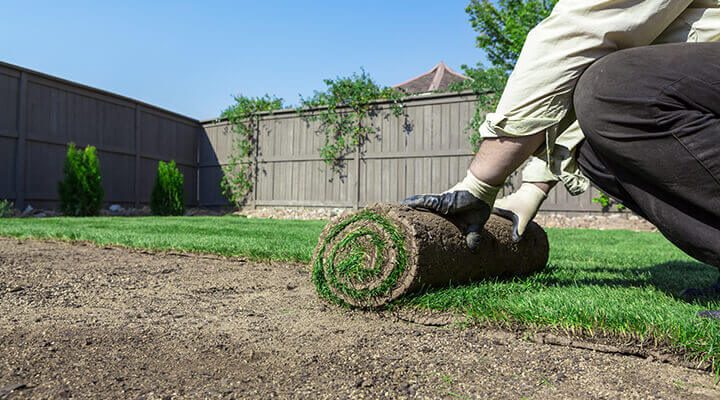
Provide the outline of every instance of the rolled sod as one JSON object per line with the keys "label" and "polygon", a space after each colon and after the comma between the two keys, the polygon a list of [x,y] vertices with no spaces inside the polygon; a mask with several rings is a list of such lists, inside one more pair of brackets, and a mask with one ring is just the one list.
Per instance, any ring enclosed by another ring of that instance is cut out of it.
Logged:
{"label": "rolled sod", "polygon": [[547,263],[549,247],[546,233],[538,224],[530,223],[520,243],[512,243],[512,222],[492,214],[482,233],[479,246],[473,252],[467,247],[462,224],[431,213],[415,210],[401,205],[377,204],[360,211],[331,221],[323,230],[313,256],[312,280],[320,296],[334,303],[359,308],[381,308],[404,295],[429,288],[463,284],[488,278],[526,275],[542,270]]}

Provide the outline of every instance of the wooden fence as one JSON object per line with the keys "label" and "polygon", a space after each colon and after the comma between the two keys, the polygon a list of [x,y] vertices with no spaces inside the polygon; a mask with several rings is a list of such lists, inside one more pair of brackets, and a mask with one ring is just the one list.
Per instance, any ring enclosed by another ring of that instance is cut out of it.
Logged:
{"label": "wooden fence", "polygon": [[[107,203],[136,206],[148,203],[158,160],[175,160],[185,177],[185,200],[187,205],[222,206],[228,205],[220,191],[221,172],[232,150],[234,134],[227,121],[208,121],[204,123],[131,99],[8,64],[0,63],[0,199],[13,200],[20,209],[31,203],[34,207],[53,207],[57,205],[57,183],[61,178],[67,142],[75,142],[78,146],[93,145],[98,149]],[[404,117],[392,117],[388,104],[378,103],[378,114],[369,121],[377,128],[377,136],[346,158],[346,167],[340,177],[325,165],[319,153],[324,138],[317,133],[318,122],[309,123],[291,109],[261,117],[255,154],[259,169],[250,201],[251,206],[361,207],[374,202],[394,202],[416,193],[439,192],[451,186],[463,177],[472,155],[466,128],[475,110],[475,97],[469,93],[422,96],[405,100]],[[574,198],[561,188],[557,188],[545,203],[544,210],[562,212],[599,212],[601,208],[590,200],[598,193],[594,190]],[[515,176],[512,183],[517,187],[519,178]]]}
{"label": "wooden fence", "polygon": [[[286,110],[263,116],[260,123],[256,154],[259,171],[249,205],[254,206],[350,207],[361,207],[374,202],[395,202],[415,193],[427,193],[445,190],[463,177],[472,156],[466,128],[474,113],[475,97],[469,93],[432,95],[413,98],[405,101],[405,116],[398,118],[391,115],[388,104],[379,103],[379,114],[372,121],[379,135],[346,159],[346,167],[341,178],[324,164],[318,150],[323,143],[323,137],[317,133],[318,123],[309,123],[292,110]],[[199,146],[199,202],[205,206],[219,206],[227,204],[219,189],[223,166],[227,164],[235,134],[226,120],[204,122],[205,134],[201,138]],[[543,206],[543,210],[561,212],[599,212],[601,208],[590,200],[598,193],[594,189],[576,197],[571,196],[559,185]],[[513,176],[514,188],[519,184],[519,177]]]}
{"label": "wooden fence", "polygon": [[58,199],[57,183],[61,178],[67,143],[73,142],[80,146],[95,145],[98,151],[107,203],[117,203],[125,205],[140,205],[149,201],[158,160],[175,160],[185,177],[185,200],[188,205],[197,204],[197,166],[198,140],[203,131],[198,121],[134,100],[8,64],[0,63],[0,199],[12,199],[20,209],[30,204],[35,207],[55,207]]}

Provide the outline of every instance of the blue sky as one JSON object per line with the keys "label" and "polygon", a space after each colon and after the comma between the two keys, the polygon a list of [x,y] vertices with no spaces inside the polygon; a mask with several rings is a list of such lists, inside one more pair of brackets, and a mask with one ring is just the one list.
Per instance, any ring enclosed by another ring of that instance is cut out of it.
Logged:
{"label": "blue sky", "polygon": [[474,35],[464,10],[468,0],[405,0],[323,1],[93,1],[62,1],[4,0],[0,20],[0,60],[131,97],[199,119],[212,118],[232,102],[232,94],[258,96],[267,93],[282,97],[288,104],[297,104],[299,94],[308,95],[323,87],[322,79],[349,75],[363,67],[378,83],[390,86],[424,72],[441,60],[458,71],[461,64],[473,64],[484,59],[482,52],[474,46]]}

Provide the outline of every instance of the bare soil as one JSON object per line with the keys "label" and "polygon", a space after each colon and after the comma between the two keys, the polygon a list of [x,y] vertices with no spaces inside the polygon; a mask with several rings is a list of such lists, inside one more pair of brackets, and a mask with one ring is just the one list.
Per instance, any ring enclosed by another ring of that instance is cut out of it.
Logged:
{"label": "bare soil", "polygon": [[718,399],[720,390],[710,373],[656,361],[528,341],[514,333],[477,327],[435,327],[405,322],[388,314],[356,312],[325,305],[315,295],[306,265],[249,262],[238,259],[151,253],[64,243],[0,239],[0,398],[314,398],[685,398]]}

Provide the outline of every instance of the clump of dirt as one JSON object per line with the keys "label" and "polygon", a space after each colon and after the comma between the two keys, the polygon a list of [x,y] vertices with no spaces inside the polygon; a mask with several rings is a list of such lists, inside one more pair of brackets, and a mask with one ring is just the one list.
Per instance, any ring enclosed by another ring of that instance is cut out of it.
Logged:
{"label": "clump of dirt", "polygon": [[0,398],[37,398],[168,399],[191,398],[393,398],[677,398],[720,399],[720,390],[709,373],[644,359],[525,340],[522,334],[481,327],[427,326],[404,322],[388,313],[355,312],[325,305],[316,295],[305,264],[261,263],[210,256],[152,253],[113,248],[0,238]]}

